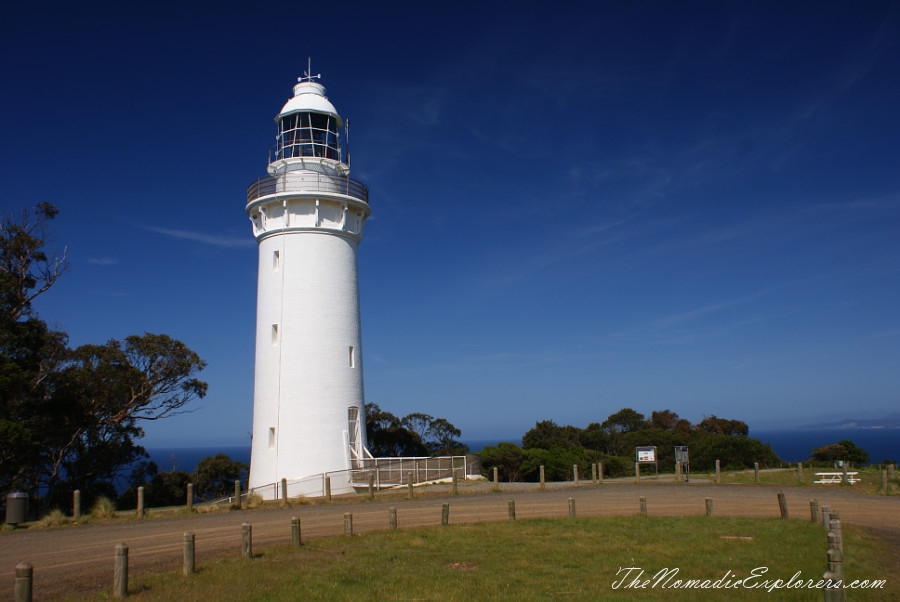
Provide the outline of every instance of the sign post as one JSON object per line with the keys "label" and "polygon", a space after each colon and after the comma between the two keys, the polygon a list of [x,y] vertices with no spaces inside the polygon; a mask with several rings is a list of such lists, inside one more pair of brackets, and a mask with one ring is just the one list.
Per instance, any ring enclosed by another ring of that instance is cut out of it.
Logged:
{"label": "sign post", "polygon": [[635,448],[636,456],[636,463],[641,464],[652,464],[655,466],[656,476],[658,479],[657,446],[644,446]]}

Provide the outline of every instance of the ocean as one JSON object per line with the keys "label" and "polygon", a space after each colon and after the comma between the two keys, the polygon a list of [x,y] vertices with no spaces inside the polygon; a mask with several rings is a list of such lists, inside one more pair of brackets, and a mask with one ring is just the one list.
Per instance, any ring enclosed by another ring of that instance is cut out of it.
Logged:
{"label": "ocean", "polygon": [[[807,429],[750,431],[750,436],[770,444],[777,455],[786,462],[798,462],[808,460],[812,449],[843,440],[850,440],[870,454],[871,463],[880,463],[886,460],[900,461],[900,429],[858,429]],[[223,452],[234,460],[250,464],[250,446],[222,446],[218,447],[171,447],[149,448],[150,459],[157,463],[160,471],[179,470],[192,473],[201,459]],[[486,439],[465,441],[473,453],[502,441],[511,441],[520,445],[522,440],[514,438]]]}

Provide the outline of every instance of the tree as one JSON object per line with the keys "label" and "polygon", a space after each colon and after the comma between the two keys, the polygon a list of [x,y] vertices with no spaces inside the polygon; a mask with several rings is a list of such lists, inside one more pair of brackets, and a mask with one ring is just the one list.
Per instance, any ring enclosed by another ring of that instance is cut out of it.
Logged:
{"label": "tree", "polygon": [[814,461],[832,463],[838,461],[845,461],[858,466],[866,464],[870,461],[870,456],[865,450],[859,447],[853,442],[849,440],[842,440],[837,443],[826,445],[813,450],[810,459]]}
{"label": "tree", "polygon": [[698,426],[700,431],[713,434],[720,434],[734,436],[747,436],[749,432],[747,424],[742,421],[718,418],[714,414],[703,419]]}
{"label": "tree", "polygon": [[463,455],[468,452],[468,446],[456,439],[461,436],[461,431],[444,418],[435,418],[425,413],[412,413],[400,419],[391,413],[382,410],[377,404],[370,403],[366,405],[366,428],[369,451],[376,457],[413,457],[447,455]]}
{"label": "tree", "polygon": [[37,316],[32,307],[33,299],[49,290],[69,266],[65,253],[49,256],[44,248],[49,238],[49,224],[59,211],[52,205],[44,203],[18,217],[0,217],[0,495],[14,487],[46,492],[46,503],[52,504],[61,499],[65,506],[73,488],[81,489],[83,503],[90,504],[94,495],[114,495],[113,481],[122,469],[147,455],[136,442],[142,436],[141,421],[155,420],[183,412],[188,403],[205,395],[208,385],[195,377],[207,364],[182,343],[166,335],[145,333],[100,345],[86,345],[70,350],[66,333],[53,331]]}
{"label": "tree", "polygon": [[523,480],[519,469],[525,457],[522,448],[512,442],[501,442],[496,446],[487,446],[478,453],[481,463],[483,475],[490,476],[495,466],[498,470],[498,478],[503,481],[514,482]]}
{"label": "tree", "polygon": [[233,460],[226,454],[220,453],[213,456],[208,456],[199,462],[193,474],[194,484],[194,494],[201,500],[211,500],[227,497],[234,492],[234,482],[238,480],[245,481],[247,476],[248,466],[242,462]]}
{"label": "tree", "polygon": [[547,450],[555,448],[569,449],[580,446],[580,429],[569,425],[563,426],[558,425],[552,420],[538,421],[533,428],[526,432],[522,439],[522,449],[543,449]]}
{"label": "tree", "polygon": [[419,457],[428,455],[428,451],[418,434],[404,427],[399,419],[391,413],[384,411],[375,403],[367,403],[365,407],[367,440],[370,453],[376,457]]}

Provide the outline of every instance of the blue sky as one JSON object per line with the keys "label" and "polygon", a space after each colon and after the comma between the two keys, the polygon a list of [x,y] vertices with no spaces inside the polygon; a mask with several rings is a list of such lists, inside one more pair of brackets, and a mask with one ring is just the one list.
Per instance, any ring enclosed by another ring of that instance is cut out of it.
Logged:
{"label": "blue sky", "polygon": [[54,242],[71,257],[71,271],[35,305],[44,320],[68,331],[73,345],[162,331],[185,342],[208,362],[209,395],[188,414],[147,426],[146,446],[246,444],[251,429],[257,250],[244,209],[246,185],[264,174],[276,116],[310,57],[331,101],[352,124],[353,176],[369,184],[372,212],[359,253],[366,399],[398,415],[420,411],[447,418],[469,439],[518,438],[539,419],[584,426],[627,406],[646,414],[668,408],[695,422],[710,414],[745,420],[754,430],[843,416],[878,417],[898,408],[900,348],[900,10],[895,3],[770,2],[428,3],[118,3],[83,5],[33,2],[5,8],[0,40],[3,210],[17,210],[46,200],[59,206]]}

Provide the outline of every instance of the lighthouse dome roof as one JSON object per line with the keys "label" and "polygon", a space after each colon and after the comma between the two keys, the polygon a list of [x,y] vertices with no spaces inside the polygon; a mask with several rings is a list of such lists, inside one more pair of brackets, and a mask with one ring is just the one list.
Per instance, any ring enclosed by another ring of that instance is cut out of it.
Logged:
{"label": "lighthouse dome roof", "polygon": [[294,96],[288,100],[276,118],[276,121],[285,115],[298,112],[305,112],[309,111],[333,115],[337,118],[340,126],[340,117],[335,108],[325,95],[325,87],[317,82],[309,81],[301,81],[294,86]]}

